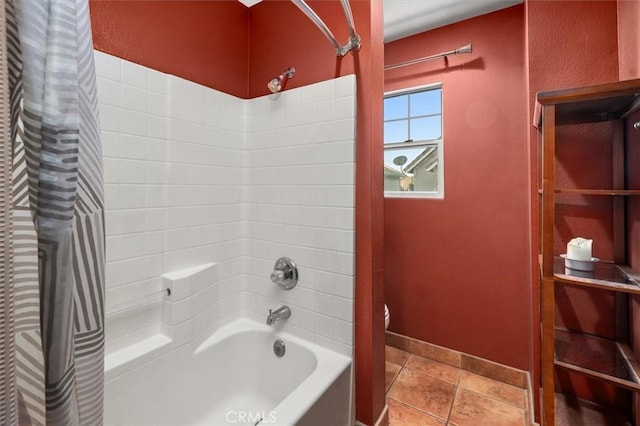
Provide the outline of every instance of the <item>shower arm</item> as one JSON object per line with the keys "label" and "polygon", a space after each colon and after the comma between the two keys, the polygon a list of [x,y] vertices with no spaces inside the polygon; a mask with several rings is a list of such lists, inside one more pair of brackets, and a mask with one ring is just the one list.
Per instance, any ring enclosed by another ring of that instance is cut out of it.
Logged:
{"label": "shower arm", "polygon": [[341,48],[344,52],[340,55],[343,56],[349,51],[353,49],[354,50],[360,50],[360,36],[356,33],[354,21],[350,5],[348,0],[341,0],[341,4],[343,8],[350,36],[349,41],[346,45]]}
{"label": "shower arm", "polygon": [[341,5],[342,5],[349,30],[350,37],[348,42],[342,47],[333,34],[322,20],[304,0],[291,0],[321,31],[334,47],[337,55],[341,57],[352,50],[358,50],[360,47],[360,37],[356,34],[353,22],[353,18],[348,0],[341,0]]}

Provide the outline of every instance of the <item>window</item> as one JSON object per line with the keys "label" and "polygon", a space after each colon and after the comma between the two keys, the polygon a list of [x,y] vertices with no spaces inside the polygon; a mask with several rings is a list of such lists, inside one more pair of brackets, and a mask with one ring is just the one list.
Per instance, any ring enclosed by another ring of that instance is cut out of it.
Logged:
{"label": "window", "polygon": [[443,175],[442,122],[442,86],[438,84],[384,94],[384,189],[386,197],[410,197],[443,198],[444,194]]}

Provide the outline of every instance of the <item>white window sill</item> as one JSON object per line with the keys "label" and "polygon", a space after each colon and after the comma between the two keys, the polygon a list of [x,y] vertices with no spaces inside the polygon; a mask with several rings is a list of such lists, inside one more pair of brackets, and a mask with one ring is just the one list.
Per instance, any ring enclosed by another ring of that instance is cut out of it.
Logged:
{"label": "white window sill", "polygon": [[434,199],[444,199],[444,195],[443,193],[427,191],[384,191],[384,198],[399,198]]}

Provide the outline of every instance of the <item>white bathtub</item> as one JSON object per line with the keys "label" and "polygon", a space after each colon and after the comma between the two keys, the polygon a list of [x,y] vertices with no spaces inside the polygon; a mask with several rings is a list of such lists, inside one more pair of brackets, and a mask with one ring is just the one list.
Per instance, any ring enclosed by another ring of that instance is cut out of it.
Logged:
{"label": "white bathtub", "polygon": [[[351,362],[349,358],[270,327],[247,319],[239,319],[223,327],[213,334],[194,351],[188,343],[140,367],[105,383],[105,424],[130,426],[159,425],[181,426],[192,425],[322,425],[342,426],[352,423],[350,412],[351,403],[350,396]],[[274,354],[273,345],[276,339],[281,339],[286,344],[286,354],[280,359]]]}

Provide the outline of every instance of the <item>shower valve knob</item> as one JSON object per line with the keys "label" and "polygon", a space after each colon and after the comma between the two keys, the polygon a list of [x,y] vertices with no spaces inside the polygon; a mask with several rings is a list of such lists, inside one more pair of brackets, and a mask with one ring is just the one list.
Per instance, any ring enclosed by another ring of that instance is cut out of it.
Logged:
{"label": "shower valve knob", "polygon": [[297,284],[298,276],[298,272],[297,267],[291,259],[283,257],[276,261],[273,272],[271,273],[270,280],[282,288],[286,290],[293,288]]}
{"label": "shower valve knob", "polygon": [[277,271],[272,272],[271,277],[271,281],[275,283],[277,283],[285,279],[285,275],[284,271],[279,270],[275,270]]}

